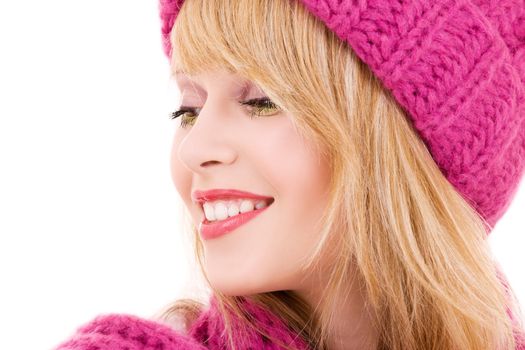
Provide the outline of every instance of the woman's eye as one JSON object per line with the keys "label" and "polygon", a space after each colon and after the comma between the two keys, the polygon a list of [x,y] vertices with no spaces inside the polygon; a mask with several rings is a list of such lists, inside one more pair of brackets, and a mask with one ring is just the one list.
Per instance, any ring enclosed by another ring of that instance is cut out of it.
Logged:
{"label": "woman's eye", "polygon": [[251,117],[262,116],[268,116],[273,115],[281,111],[281,108],[274,103],[267,97],[257,98],[249,100],[244,102],[239,102],[243,105],[251,107],[250,115]]}
{"label": "woman's eye", "polygon": [[[281,111],[281,108],[274,103],[268,98],[264,97],[265,98],[258,98],[252,99],[247,101],[239,102],[241,105],[250,107],[249,113],[251,118],[253,118],[273,115]],[[180,116],[182,117],[180,126],[183,128],[190,124],[193,125],[197,115],[196,111],[201,109],[197,108],[181,106],[180,109],[170,114],[170,119],[175,119]]]}
{"label": "woman's eye", "polygon": [[[181,122],[180,126],[183,128],[194,121],[195,117],[195,110],[201,108],[181,107],[180,109],[176,111],[171,113],[170,116],[171,119],[175,119],[182,115]],[[187,115],[189,114],[190,116]]]}

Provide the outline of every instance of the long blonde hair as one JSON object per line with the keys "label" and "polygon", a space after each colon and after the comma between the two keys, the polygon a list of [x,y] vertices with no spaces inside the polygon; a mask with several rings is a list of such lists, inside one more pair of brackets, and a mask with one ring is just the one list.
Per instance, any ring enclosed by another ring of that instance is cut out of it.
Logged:
{"label": "long blonde hair", "polygon": [[[329,241],[335,241],[338,248],[321,304],[316,308],[306,303],[291,290],[251,295],[250,299],[277,314],[315,349],[326,349],[336,305],[333,296],[348,288],[350,270],[356,268],[364,283],[369,303],[374,311],[374,323],[379,333],[379,349],[403,350],[440,349],[444,350],[515,349],[514,335],[522,330],[522,324],[512,323],[507,313],[510,309],[516,319],[521,320],[520,310],[512,290],[502,285],[485,236],[484,220],[444,177],[411,123],[408,115],[352,50],[298,1],[282,0],[186,0],[171,31],[172,71],[181,70],[191,75],[218,68],[238,73],[257,83],[274,102],[292,115],[297,131],[309,138],[330,161],[331,179],[330,202],[325,211],[317,249],[304,267],[304,272],[315,268],[319,256],[327,250]],[[225,318],[231,348],[235,349],[232,334],[238,330],[227,327],[231,314],[250,323],[240,308],[239,297],[225,295],[213,289]],[[196,300],[182,299],[167,307],[161,318],[166,320],[174,314],[182,314],[189,325],[204,307]],[[195,254],[204,277],[202,245],[196,227],[192,226]]]}

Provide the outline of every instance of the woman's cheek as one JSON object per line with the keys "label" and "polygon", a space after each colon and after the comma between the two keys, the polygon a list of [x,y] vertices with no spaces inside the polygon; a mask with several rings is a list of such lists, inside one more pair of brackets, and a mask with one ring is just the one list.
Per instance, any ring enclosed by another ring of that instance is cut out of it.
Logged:
{"label": "woman's cheek", "polygon": [[172,181],[176,188],[182,199],[186,198],[190,198],[191,186],[191,175],[190,171],[181,161],[178,156],[178,151],[180,143],[182,140],[181,136],[175,135],[172,145],[170,157],[170,168]]}

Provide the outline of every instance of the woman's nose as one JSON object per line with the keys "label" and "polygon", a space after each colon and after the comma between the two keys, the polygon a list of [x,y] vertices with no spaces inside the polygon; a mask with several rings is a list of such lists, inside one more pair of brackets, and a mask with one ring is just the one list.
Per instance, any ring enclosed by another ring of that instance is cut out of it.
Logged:
{"label": "woman's nose", "polygon": [[227,117],[235,112],[229,108],[223,100],[216,99],[212,101],[209,97],[200,111],[193,124],[185,127],[189,129],[178,146],[177,155],[180,161],[186,165],[190,170],[197,173],[209,171],[212,166],[215,166],[231,164],[236,158],[237,154],[234,148],[234,143],[232,137],[232,133],[227,131],[233,126],[232,118]]}

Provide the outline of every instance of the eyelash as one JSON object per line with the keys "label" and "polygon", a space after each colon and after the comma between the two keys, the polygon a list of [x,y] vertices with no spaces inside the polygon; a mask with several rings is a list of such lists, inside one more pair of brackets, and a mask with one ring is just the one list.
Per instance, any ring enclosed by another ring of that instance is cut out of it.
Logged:
{"label": "eyelash", "polygon": [[[264,97],[262,98],[257,98],[246,101],[240,102],[239,103],[244,106],[250,106],[260,111],[267,110],[271,110],[275,109],[279,110],[279,107],[268,98]],[[201,108],[197,108],[187,107],[181,106],[180,109],[170,114],[170,119],[175,119],[180,116],[184,117],[185,114],[189,112],[195,115],[195,110]],[[190,123],[186,119],[182,118],[181,122],[180,127],[184,128]],[[250,111],[250,118],[254,118],[261,117],[252,111]]]}

